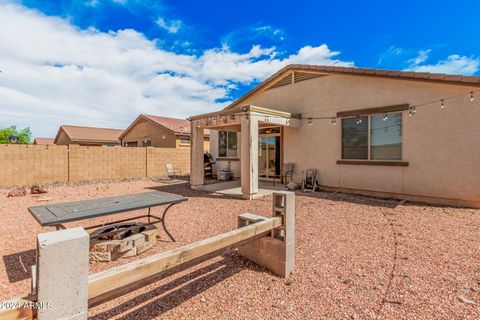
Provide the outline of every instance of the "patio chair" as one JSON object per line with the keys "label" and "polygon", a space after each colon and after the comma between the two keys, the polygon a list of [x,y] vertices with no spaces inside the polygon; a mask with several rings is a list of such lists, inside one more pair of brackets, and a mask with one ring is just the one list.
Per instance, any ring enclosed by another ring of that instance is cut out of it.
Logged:
{"label": "patio chair", "polygon": [[306,176],[302,183],[302,191],[305,192],[315,192],[316,188],[319,186],[317,179],[317,170],[315,169],[307,169],[306,172]]}
{"label": "patio chair", "polygon": [[285,188],[287,185],[287,177],[290,177],[290,181],[294,180],[293,179],[294,165],[294,163],[287,163],[285,164],[284,164],[281,178],[283,181]]}
{"label": "patio chair", "polygon": [[173,176],[174,180],[175,178],[176,180],[177,176],[181,176],[181,170],[178,168],[174,168],[172,164],[170,163],[166,163],[165,168],[166,166],[167,176],[169,178]]}

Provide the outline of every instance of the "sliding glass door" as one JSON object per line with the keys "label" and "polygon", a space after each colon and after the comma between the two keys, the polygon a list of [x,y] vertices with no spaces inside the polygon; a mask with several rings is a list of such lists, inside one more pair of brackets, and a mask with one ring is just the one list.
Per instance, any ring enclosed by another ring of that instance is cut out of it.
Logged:
{"label": "sliding glass door", "polygon": [[270,178],[280,177],[280,167],[281,163],[280,158],[280,135],[259,135],[259,149],[258,153],[259,163],[259,177]]}

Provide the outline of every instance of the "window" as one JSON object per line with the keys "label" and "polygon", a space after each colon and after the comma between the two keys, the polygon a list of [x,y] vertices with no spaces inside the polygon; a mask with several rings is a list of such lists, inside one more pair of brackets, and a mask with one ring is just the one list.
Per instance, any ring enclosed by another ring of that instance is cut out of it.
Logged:
{"label": "window", "polygon": [[138,146],[138,142],[134,141],[136,142],[125,142],[124,145],[126,147],[136,147]]}
{"label": "window", "polygon": [[389,114],[387,119],[384,115],[371,115],[370,142],[370,149],[371,147],[370,156],[371,160],[402,160],[402,113],[396,113],[394,114]]}
{"label": "window", "polygon": [[151,144],[151,140],[145,140],[142,142],[142,146],[145,147],[151,147],[152,143]]}
{"label": "window", "polygon": [[402,113],[398,112],[386,115],[382,114],[342,119],[342,159],[367,160],[402,160]]}
{"label": "window", "polygon": [[352,118],[342,119],[342,159],[359,159],[368,160],[368,117],[359,117],[357,118]]}
{"label": "window", "polygon": [[180,144],[185,145],[190,145],[191,143],[190,137],[188,136],[180,136]]}
{"label": "window", "polygon": [[237,157],[237,132],[219,131],[218,134],[218,156],[221,157]]}

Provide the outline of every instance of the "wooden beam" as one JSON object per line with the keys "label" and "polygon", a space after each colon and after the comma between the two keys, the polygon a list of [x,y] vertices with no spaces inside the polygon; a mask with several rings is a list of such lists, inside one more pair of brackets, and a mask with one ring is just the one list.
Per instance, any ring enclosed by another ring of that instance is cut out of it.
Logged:
{"label": "wooden beam", "polygon": [[32,302],[34,303],[37,300],[35,295],[25,297],[21,298],[16,298],[12,299],[7,302],[2,302],[2,307],[0,310],[0,320],[28,320],[36,318],[35,311],[31,306]]}
{"label": "wooden beam", "polygon": [[340,118],[357,116],[373,114],[379,114],[391,112],[404,111],[409,109],[409,104],[398,104],[400,105],[395,105],[380,107],[378,107],[362,109],[347,111],[337,112],[337,117]]}
{"label": "wooden beam", "polygon": [[212,257],[212,255],[227,249],[234,248],[242,245],[246,242],[268,234],[272,230],[282,225],[282,217],[275,217],[273,218],[266,218],[262,221],[225,233],[178,248],[164,252],[114,268],[94,274],[89,277],[88,287],[89,295],[89,306],[100,303],[97,298],[101,297],[102,302],[110,299],[125,288],[139,282],[145,285],[145,279],[151,280],[152,282],[160,279],[162,274],[166,274],[173,269],[180,267],[186,264],[190,266],[192,262],[199,263],[205,257]]}

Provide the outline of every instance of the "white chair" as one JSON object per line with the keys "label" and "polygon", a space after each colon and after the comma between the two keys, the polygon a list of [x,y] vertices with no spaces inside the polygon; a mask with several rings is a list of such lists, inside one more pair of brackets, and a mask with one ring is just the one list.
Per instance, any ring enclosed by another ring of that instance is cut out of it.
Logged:
{"label": "white chair", "polygon": [[174,179],[178,178],[177,177],[177,176],[181,176],[181,170],[178,168],[174,168],[172,164],[170,163],[166,163],[165,168],[166,166],[167,175],[169,178],[173,176]]}

